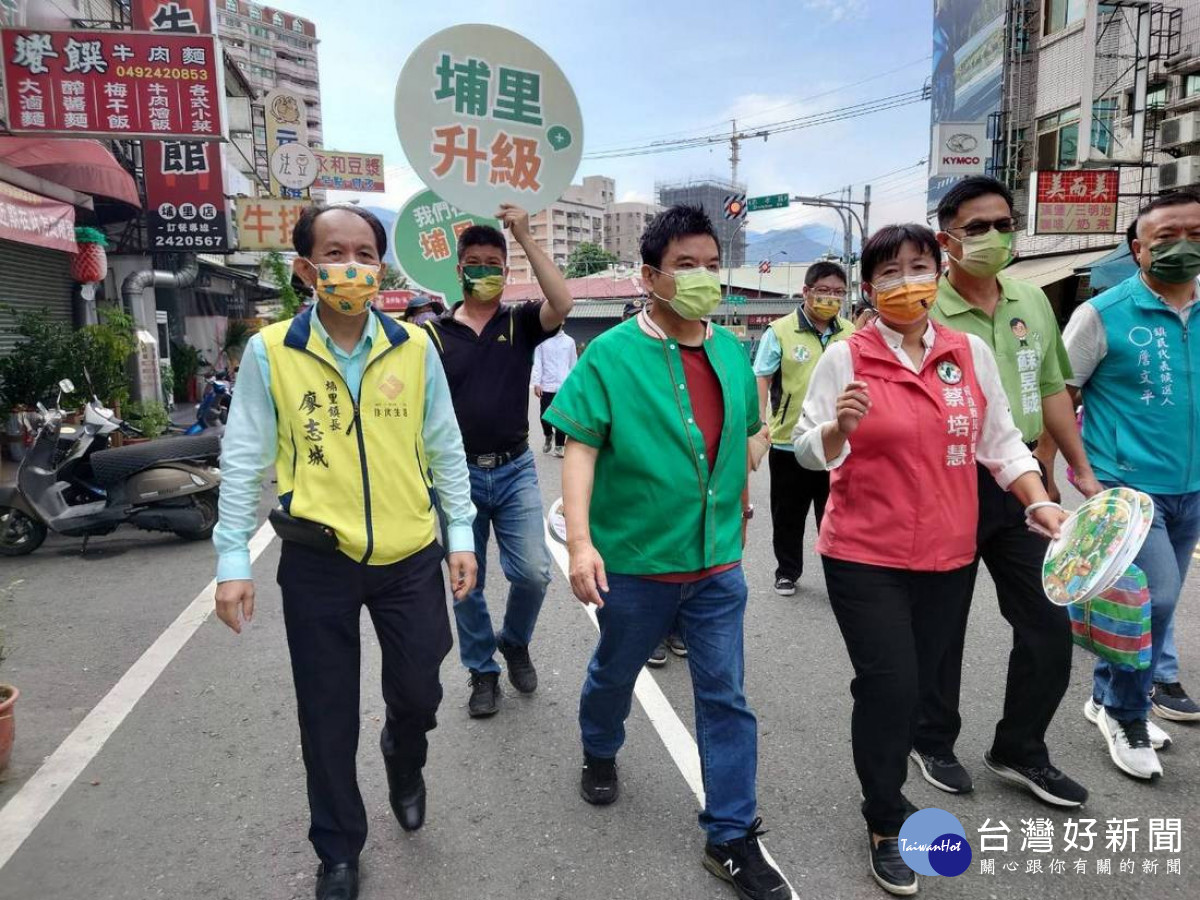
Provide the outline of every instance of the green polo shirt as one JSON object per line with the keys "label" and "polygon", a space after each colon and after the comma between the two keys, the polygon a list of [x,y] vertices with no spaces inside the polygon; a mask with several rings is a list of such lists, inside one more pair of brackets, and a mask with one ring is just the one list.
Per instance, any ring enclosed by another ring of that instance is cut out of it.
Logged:
{"label": "green polo shirt", "polygon": [[681,353],[674,338],[649,333],[654,324],[642,324],[637,317],[614,327],[593,340],[555,397],[544,419],[571,437],[598,450],[590,510],[591,537],[608,571],[632,576],[693,572],[739,561],[742,555],[742,493],[747,479],[747,438],[760,429],[756,383],[746,354],[736,335],[713,325],[703,347],[721,385],[725,416],[716,460],[710,476],[703,435],[694,420]]}
{"label": "green polo shirt", "polygon": [[1025,441],[1037,441],[1043,430],[1042,398],[1061,392],[1071,374],[1071,367],[1054,311],[1045,294],[1039,287],[1001,275],[997,277],[1003,294],[992,317],[965,300],[946,277],[940,279],[936,306],[931,314],[936,321],[958,331],[976,335],[987,343],[994,353],[1014,420]]}

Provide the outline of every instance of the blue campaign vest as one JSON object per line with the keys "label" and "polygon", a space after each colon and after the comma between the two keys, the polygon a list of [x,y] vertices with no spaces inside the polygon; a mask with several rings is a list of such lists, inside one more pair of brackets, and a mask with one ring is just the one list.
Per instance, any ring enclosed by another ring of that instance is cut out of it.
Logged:
{"label": "blue campaign vest", "polygon": [[1083,437],[1087,454],[1099,479],[1120,482],[1152,494],[1179,494],[1200,490],[1200,417],[1196,408],[1200,400],[1200,333],[1193,337],[1188,333],[1200,310],[1194,308],[1187,325],[1135,275],[1089,301],[1098,312],[1106,333],[1107,353],[1083,388],[1084,410]]}

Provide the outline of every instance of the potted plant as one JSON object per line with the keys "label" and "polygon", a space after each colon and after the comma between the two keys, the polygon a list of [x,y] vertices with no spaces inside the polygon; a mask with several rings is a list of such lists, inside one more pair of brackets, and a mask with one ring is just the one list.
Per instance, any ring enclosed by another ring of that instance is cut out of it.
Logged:
{"label": "potted plant", "polygon": [[[0,683],[0,772],[4,771],[10,760],[15,734],[15,705],[20,694],[16,687],[5,683]],[[4,658],[4,631],[0,628],[0,664]]]}
{"label": "potted plant", "polygon": [[196,382],[199,372],[210,365],[199,349],[185,343],[172,342],[171,353],[172,384],[175,402],[196,402]]}
{"label": "potted plant", "polygon": [[163,404],[156,401],[136,401],[128,404],[124,413],[129,423],[142,432],[143,436],[139,438],[125,437],[125,444],[136,443],[155,438],[163,434],[169,426],[169,418]]}

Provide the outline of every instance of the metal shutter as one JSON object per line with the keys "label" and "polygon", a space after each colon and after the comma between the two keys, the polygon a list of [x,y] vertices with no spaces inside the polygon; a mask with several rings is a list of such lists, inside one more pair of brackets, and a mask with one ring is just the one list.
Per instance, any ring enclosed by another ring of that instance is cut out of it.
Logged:
{"label": "metal shutter", "polygon": [[55,317],[72,322],[74,282],[69,272],[71,256],[67,253],[0,239],[0,355],[6,355],[18,339],[9,331],[14,323],[8,309],[20,314],[28,311],[45,310]]}

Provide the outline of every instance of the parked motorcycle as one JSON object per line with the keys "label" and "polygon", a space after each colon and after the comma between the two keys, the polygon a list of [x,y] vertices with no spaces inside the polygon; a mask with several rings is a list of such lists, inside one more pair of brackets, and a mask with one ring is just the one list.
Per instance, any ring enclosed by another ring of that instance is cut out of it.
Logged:
{"label": "parked motorcycle", "polygon": [[220,438],[215,434],[169,438],[108,450],[111,436],[119,431],[140,436],[140,431],[121,420],[95,397],[86,406],[82,426],[63,424],[61,394],[74,392],[74,384],[64,379],[55,409],[49,410],[40,403],[41,423],[33,443],[19,466],[15,486],[0,487],[0,556],[21,556],[35,551],[50,531],[83,538],[85,551],[89,537],[110,533],[123,523],[145,530],[171,532],[186,540],[208,539],[217,520]]}
{"label": "parked motorcycle", "polygon": [[187,435],[195,435],[226,424],[231,403],[232,387],[228,372],[223,370],[206,377],[206,388],[197,409],[196,420],[182,432]]}

